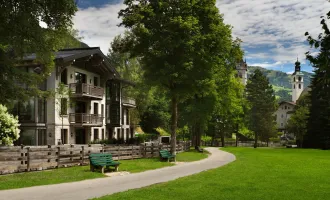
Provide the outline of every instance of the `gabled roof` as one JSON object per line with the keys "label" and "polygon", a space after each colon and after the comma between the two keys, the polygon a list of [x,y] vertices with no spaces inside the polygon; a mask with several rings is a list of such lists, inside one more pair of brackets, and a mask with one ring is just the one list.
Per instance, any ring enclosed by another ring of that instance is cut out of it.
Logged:
{"label": "gabled roof", "polygon": [[[111,66],[110,62],[107,56],[105,56],[102,52],[99,47],[88,47],[86,48],[74,48],[66,49],[58,50],[60,51],[54,53],[55,55],[55,61],[64,62],[64,63],[88,56],[96,55],[96,54],[102,58],[103,58],[103,65],[107,70],[108,71],[114,74],[115,79],[123,82],[124,80],[120,78],[120,75],[113,66]],[[34,53],[29,55],[28,55],[23,58],[26,61],[32,61],[36,59],[36,54]]]}
{"label": "gabled roof", "polygon": [[279,103],[279,105],[286,104],[290,104],[295,106],[296,104],[293,102],[285,101],[283,101]]}

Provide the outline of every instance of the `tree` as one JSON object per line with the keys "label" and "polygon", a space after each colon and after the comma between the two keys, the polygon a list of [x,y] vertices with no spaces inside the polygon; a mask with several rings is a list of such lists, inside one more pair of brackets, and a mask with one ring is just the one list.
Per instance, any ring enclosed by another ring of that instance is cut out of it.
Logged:
{"label": "tree", "polygon": [[219,129],[221,138],[222,146],[225,146],[225,136],[230,136],[231,138],[232,133],[237,132],[239,127],[243,127],[244,121],[244,108],[246,104],[243,94],[244,94],[244,88],[240,80],[235,76],[237,73],[236,69],[233,67],[228,69],[223,72],[227,76],[223,76],[224,78],[218,80],[218,87],[217,91],[218,95],[217,94],[218,99],[217,104],[214,110],[214,117],[216,122],[216,126]]}
{"label": "tree", "polygon": [[[64,129],[64,117],[68,115],[68,109],[69,107],[73,107],[74,102],[71,97],[72,96],[72,92],[68,87],[68,86],[62,83],[59,83],[58,87],[56,89],[54,94],[53,94],[55,98],[56,110],[61,118],[62,127],[61,131],[61,135],[63,133]],[[61,141],[62,143],[64,142],[62,141]]]}
{"label": "tree", "polygon": [[0,144],[7,145],[13,144],[13,141],[17,140],[19,137],[20,130],[19,129],[20,124],[19,126],[18,118],[13,116],[14,115],[9,114],[7,108],[3,105],[0,104]]}
{"label": "tree", "polygon": [[258,139],[268,142],[270,138],[276,134],[275,119],[273,114],[276,110],[276,102],[274,92],[266,77],[262,73],[258,68],[249,80],[246,89],[247,100],[250,104],[251,108],[248,115],[249,121],[250,130],[252,130],[255,134],[255,142],[254,146],[256,149],[257,145]]}
{"label": "tree", "polygon": [[126,43],[123,47],[123,49],[130,52],[132,56],[137,56],[141,58],[141,63],[145,71],[144,75],[146,80],[167,90],[171,100],[171,152],[175,155],[176,134],[178,115],[178,103],[186,98],[199,94],[206,94],[215,89],[215,82],[211,79],[215,71],[228,63],[231,57],[230,52],[233,47],[230,26],[223,24],[223,18],[215,4],[216,0],[202,0],[198,1],[184,0],[179,1],[165,0],[152,1],[144,0],[125,0],[124,3],[128,6],[119,12],[119,15],[123,21],[120,25],[129,29],[131,33],[126,39]]}
{"label": "tree", "polygon": [[[59,0],[55,1],[41,0],[38,1],[30,0],[23,1],[19,0],[13,0],[9,1],[1,1],[0,6],[0,20],[1,24],[0,29],[0,97],[0,103],[5,104],[9,104],[14,100],[21,99],[27,99],[32,96],[39,95],[42,93],[39,89],[39,85],[50,73],[54,64],[54,57],[53,52],[66,46],[69,40],[73,39],[72,34],[75,34],[72,30],[72,18],[77,10],[74,0]],[[35,63],[26,63],[23,57],[36,53]],[[35,73],[27,72],[23,65],[35,65]],[[40,24],[44,24],[42,27]]]}
{"label": "tree", "polygon": [[[312,78],[311,86],[311,100],[310,113],[308,121],[308,131],[304,141],[304,147],[313,148],[330,149],[330,83],[330,59],[329,61],[330,53],[330,31],[327,24],[327,22],[322,16],[321,25],[322,23],[323,32],[318,37],[318,39],[315,39],[306,32],[307,39],[311,46],[320,51],[315,57],[309,52],[306,53],[306,56],[314,68],[314,74]],[[327,19],[330,19],[330,11],[327,15]]]}
{"label": "tree", "polygon": [[295,108],[294,112],[290,118],[289,117],[288,123],[286,126],[286,128],[289,133],[293,133],[296,137],[297,143],[299,147],[302,147],[302,142],[307,132],[307,127],[309,112],[309,105],[310,107],[309,99],[310,97],[306,95],[300,97]]}

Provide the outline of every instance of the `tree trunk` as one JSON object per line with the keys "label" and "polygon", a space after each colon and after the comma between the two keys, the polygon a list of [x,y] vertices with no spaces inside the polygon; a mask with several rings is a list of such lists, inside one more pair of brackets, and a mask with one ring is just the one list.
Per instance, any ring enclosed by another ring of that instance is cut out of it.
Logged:
{"label": "tree trunk", "polygon": [[171,107],[172,112],[171,121],[171,151],[172,155],[176,155],[176,131],[177,127],[178,111],[178,106],[177,97],[175,96],[173,96],[171,102],[172,106]]}
{"label": "tree trunk", "polygon": [[255,139],[254,148],[257,148],[257,143],[258,139],[256,131],[255,134]]}
{"label": "tree trunk", "polygon": [[[201,146],[201,132],[200,125],[197,121],[196,126],[196,146]],[[204,143],[205,145],[205,140]]]}

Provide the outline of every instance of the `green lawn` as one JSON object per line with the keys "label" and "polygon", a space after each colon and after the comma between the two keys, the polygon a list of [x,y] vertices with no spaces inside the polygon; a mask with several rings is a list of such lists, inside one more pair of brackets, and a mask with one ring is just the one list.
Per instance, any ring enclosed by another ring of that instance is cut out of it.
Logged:
{"label": "green lawn", "polygon": [[180,179],[166,183],[154,185],[146,188],[120,193],[98,199],[103,200],[131,199],[138,200],[154,199],[161,200],[169,199],[174,200],[182,200],[201,199],[205,200],[224,199],[237,199],[241,200],[247,199],[251,200],[260,199],[269,199],[290,200],[295,199],[299,200],[304,199],[308,200],[321,199],[329,199],[330,195],[330,151],[295,149],[279,149],[261,148],[257,149],[249,148],[238,148],[233,147],[224,149],[236,155],[238,160],[223,167]]}
{"label": "green lawn", "polygon": [[208,157],[208,153],[205,149],[203,153],[200,153],[195,150],[191,149],[190,151],[180,153],[176,155],[176,161],[181,162],[190,162],[200,160]]}
{"label": "green lawn", "polygon": [[[78,167],[63,168],[44,171],[33,172],[4,175],[0,175],[0,190],[9,189],[28,187],[42,185],[56,184],[61,183],[79,181],[89,179],[107,177],[99,172],[90,172],[89,166],[85,166],[81,167],[77,166]],[[173,166],[174,164],[167,162],[160,162],[160,158],[155,158],[151,159],[122,160],[121,159],[121,164],[119,167],[119,171],[126,171],[134,173],[160,168],[168,166]],[[207,157],[206,153],[202,154],[191,150],[191,151],[178,154],[177,157],[177,161],[185,162],[197,160]]]}

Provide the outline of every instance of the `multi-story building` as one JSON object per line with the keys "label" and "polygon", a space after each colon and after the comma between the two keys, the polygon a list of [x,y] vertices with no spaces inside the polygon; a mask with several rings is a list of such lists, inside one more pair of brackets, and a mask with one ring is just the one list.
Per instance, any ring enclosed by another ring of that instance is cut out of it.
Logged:
{"label": "multi-story building", "polygon": [[293,114],[295,106],[296,106],[296,102],[299,98],[304,90],[303,79],[303,74],[301,71],[300,61],[299,63],[298,59],[295,65],[295,70],[293,74],[292,75],[292,102],[284,101],[280,102],[279,105],[278,109],[275,113],[278,131],[286,133],[286,125],[291,115]]}
{"label": "multi-story building", "polygon": [[[113,66],[111,66],[105,55],[101,52],[99,48],[79,48],[75,49],[65,49],[55,53],[55,68],[40,89],[50,91],[57,91],[54,95],[46,99],[40,98],[33,98],[25,102],[17,101],[12,112],[18,116],[21,124],[21,131],[19,140],[15,143],[28,145],[65,144],[86,144],[92,141],[113,138],[126,140],[134,136],[130,126],[129,119],[129,109],[135,107],[135,101],[122,96],[123,88],[134,85],[133,83],[122,79]],[[27,63],[25,69],[32,73],[42,70],[42,66],[35,63],[36,56],[33,54],[24,58]],[[70,92],[66,94],[57,92],[60,84]]]}

